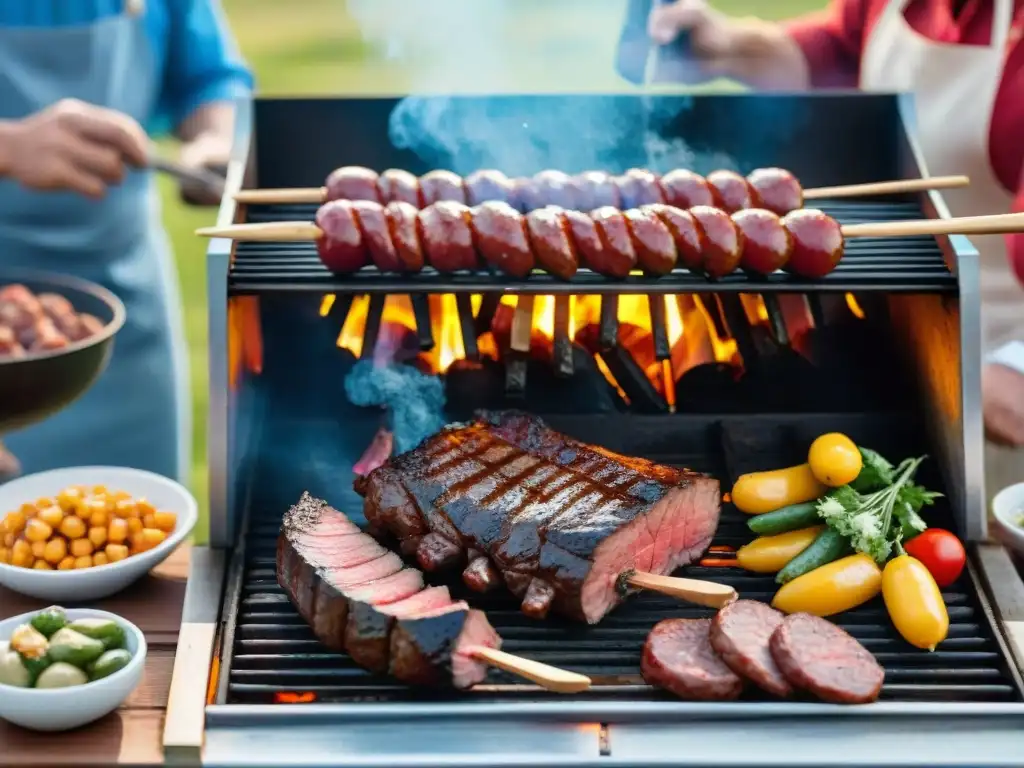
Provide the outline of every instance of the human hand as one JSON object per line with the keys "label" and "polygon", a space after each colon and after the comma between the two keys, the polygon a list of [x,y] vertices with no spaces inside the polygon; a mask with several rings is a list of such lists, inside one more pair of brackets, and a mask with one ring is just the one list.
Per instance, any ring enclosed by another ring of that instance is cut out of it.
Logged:
{"label": "human hand", "polygon": [[1024,446],[1024,375],[1010,367],[995,363],[989,363],[984,366],[982,372],[982,403],[984,424],[987,438],[993,442],[1004,445],[1017,447]]}
{"label": "human hand", "polygon": [[124,178],[127,166],[144,167],[147,161],[148,138],[142,128],[130,116],[73,99],[64,99],[19,121],[11,123],[5,139],[4,158],[7,174],[29,188],[40,190],[70,190],[95,199],[102,198],[109,186],[120,183]]}
{"label": "human hand", "polygon": [[[180,156],[180,163],[190,169],[212,172],[223,176],[226,172],[231,150],[230,142],[213,133],[205,133],[182,145]],[[220,205],[222,190],[198,182],[182,181],[180,188],[180,195],[185,202],[195,205]]]}
{"label": "human hand", "polygon": [[655,4],[648,21],[648,32],[652,40],[660,45],[670,44],[682,34],[689,33],[691,50],[705,76],[712,77],[723,73],[723,63],[733,55],[736,44],[732,20],[720,12],[710,7],[705,0],[678,0],[667,4]]}

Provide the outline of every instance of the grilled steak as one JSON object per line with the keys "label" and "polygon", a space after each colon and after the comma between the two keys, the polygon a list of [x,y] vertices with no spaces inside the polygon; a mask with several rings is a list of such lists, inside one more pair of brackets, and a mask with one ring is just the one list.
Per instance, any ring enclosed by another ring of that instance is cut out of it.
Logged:
{"label": "grilled steak", "polygon": [[618,454],[578,442],[547,427],[540,419],[518,412],[481,413],[473,423],[450,425],[409,452],[396,457],[356,482],[356,490],[365,496],[365,515],[375,530],[387,531],[401,539],[403,552],[413,552],[426,572],[470,564],[463,580],[476,590],[492,587],[495,575],[467,555],[470,551],[488,558],[511,591],[523,599],[523,612],[542,618],[551,608],[571,618],[596,623],[621,600],[615,585],[620,574],[631,569],[664,575],[694,560],[708,547],[718,524],[720,499],[718,481],[700,474]]}
{"label": "grilled steak", "polygon": [[421,571],[403,567],[400,558],[386,550],[342,514],[305,492],[298,503],[286,513],[277,547],[277,579],[319,640],[327,647],[348,653],[359,665],[379,674],[389,673],[405,683],[469,687],[483,680],[487,669],[464,650],[475,644],[498,649],[501,641],[483,614],[460,602],[453,602],[446,587],[424,588]]}
{"label": "grilled steak", "polygon": [[742,677],[753,682],[763,690],[781,697],[789,696],[791,687],[776,665],[769,650],[769,641],[774,631],[783,621],[784,615],[765,603],[751,600],[738,600],[719,610],[712,620],[710,632],[710,644],[730,669]]}
{"label": "grilled steak", "polygon": [[779,669],[793,687],[808,691],[825,701],[835,703],[868,703],[877,700],[884,680],[884,670],[869,651],[843,629],[822,618],[800,613],[787,616],[772,634],[769,645],[770,651]]}
{"label": "grilled steak", "polygon": [[709,637],[711,623],[710,619],[668,619],[658,623],[648,635],[642,652],[641,671],[645,681],[685,699],[702,700],[734,700],[743,690],[743,680],[728,667],[712,648]]}

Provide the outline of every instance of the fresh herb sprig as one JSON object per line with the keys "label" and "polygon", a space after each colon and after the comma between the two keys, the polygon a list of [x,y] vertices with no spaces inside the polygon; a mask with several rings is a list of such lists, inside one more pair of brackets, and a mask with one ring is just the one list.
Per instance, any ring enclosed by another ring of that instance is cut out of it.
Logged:
{"label": "fresh herb sprig", "polygon": [[[928,527],[918,513],[923,506],[931,504],[941,495],[913,483],[914,474],[926,456],[904,460],[894,469],[881,455],[861,450],[870,454],[871,475],[861,482],[861,475],[853,484],[839,487],[818,502],[817,509],[820,517],[833,529],[847,537],[855,550],[871,557],[880,564],[885,564],[895,548],[900,549],[903,541]],[[863,493],[855,488],[877,487],[889,479],[879,490]],[[869,465],[866,455],[865,470]]]}

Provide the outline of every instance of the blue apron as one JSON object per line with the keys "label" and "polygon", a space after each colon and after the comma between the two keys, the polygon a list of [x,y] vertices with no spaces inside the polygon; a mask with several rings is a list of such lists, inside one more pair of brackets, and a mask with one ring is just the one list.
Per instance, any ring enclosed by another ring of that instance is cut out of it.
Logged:
{"label": "blue apron", "polygon": [[[176,271],[161,223],[159,201],[151,173],[131,170],[122,184],[109,189],[102,201],[92,201],[72,193],[30,191],[9,180],[0,180],[0,280],[7,267],[28,268],[70,274],[101,284],[119,296],[127,307],[127,322],[117,337],[111,363],[92,388],[69,408],[39,424],[2,437],[5,445],[20,460],[24,473],[69,466],[102,464],[141,468],[183,481],[189,468],[190,420],[187,381],[187,355]],[[67,97],[118,110],[144,124],[156,104],[161,79],[140,17],[124,13],[81,26],[49,28],[0,28],[0,119],[20,119]]]}

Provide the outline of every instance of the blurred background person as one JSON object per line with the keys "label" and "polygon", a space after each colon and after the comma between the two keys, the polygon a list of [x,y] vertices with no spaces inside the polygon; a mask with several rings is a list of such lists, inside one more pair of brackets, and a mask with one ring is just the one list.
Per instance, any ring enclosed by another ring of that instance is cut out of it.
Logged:
{"label": "blurred background person", "polygon": [[[674,47],[675,72],[687,71],[699,79],[727,77],[761,89],[796,90],[818,87],[858,87],[865,90],[914,92],[917,124],[914,128],[930,175],[965,174],[972,180],[968,188],[942,191],[954,217],[1024,211],[1021,173],[1024,161],[1024,47],[1021,43],[1024,0],[834,0],[824,9],[782,22],[728,16],[702,0],[680,0],[649,9],[648,32],[656,44]],[[1020,479],[1024,454],[1005,448],[1024,445],[1024,236],[971,238],[980,253],[984,352],[983,405],[987,435],[986,472],[989,494]]]}
{"label": "blurred background person", "polygon": [[[101,284],[115,293],[127,306],[127,322],[117,339],[111,364],[84,398],[49,420],[4,438],[25,473],[70,465],[109,464],[146,469],[181,480],[186,477],[191,439],[188,369],[177,274],[162,222],[152,173],[145,169],[152,151],[148,134],[170,129],[182,142],[180,160],[189,167],[215,168],[227,165],[234,123],[232,99],[250,94],[253,84],[215,0],[36,0],[0,3],[0,262],[4,267],[71,274]],[[194,202],[214,203],[218,200],[193,189],[182,192]]]}

